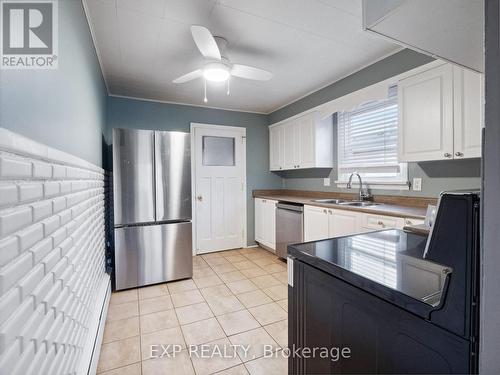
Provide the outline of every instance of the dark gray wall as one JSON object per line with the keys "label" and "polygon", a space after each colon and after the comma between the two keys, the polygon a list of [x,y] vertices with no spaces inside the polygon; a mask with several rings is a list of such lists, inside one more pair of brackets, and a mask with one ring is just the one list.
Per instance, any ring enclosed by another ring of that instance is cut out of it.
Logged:
{"label": "dark gray wall", "polygon": [[57,70],[0,70],[0,126],[4,127],[40,142],[83,158],[97,165],[101,165],[101,150],[102,134],[105,122],[106,102],[107,94],[94,48],[81,0],[59,0],[59,61]]}
{"label": "dark gray wall", "polygon": [[486,81],[485,132],[483,152],[482,213],[482,253],[481,314],[480,367],[480,374],[500,374],[500,358],[499,354],[500,342],[500,274],[499,270],[500,260],[500,201],[499,197],[500,189],[500,51],[500,8],[498,0],[486,0],[485,5],[486,23],[485,21]]}
{"label": "dark gray wall", "polygon": [[[277,122],[342,96],[384,80],[432,61],[431,57],[409,50],[403,50],[312,94],[268,115],[271,124]],[[420,163],[408,163],[410,183],[414,177],[422,179],[422,191],[404,190],[373,190],[372,193],[377,194],[405,195],[431,197],[437,197],[441,191],[457,189],[479,188],[481,171],[480,166],[480,159],[471,159],[467,160],[424,162]],[[282,172],[277,173],[283,178],[283,188],[294,189],[330,191],[346,191],[346,189],[337,188],[334,182],[337,178],[337,168],[321,170],[301,170]],[[323,177],[331,177],[331,187],[323,186]],[[335,136],[336,137],[336,123],[334,118]],[[336,160],[337,154],[335,146],[334,155]]]}
{"label": "dark gray wall", "polygon": [[189,106],[128,99],[113,97],[108,97],[106,143],[111,144],[111,133],[113,127],[164,130],[170,130],[190,132],[190,122],[195,122],[220,125],[245,127],[247,135],[246,143],[247,151],[247,222],[248,244],[254,243],[254,206],[252,196],[252,189],[281,188],[282,184],[281,178],[269,171],[269,149],[268,120],[266,115]]}
{"label": "dark gray wall", "polygon": [[405,49],[373,64],[349,76],[319,90],[280,109],[273,112],[269,115],[269,123],[272,124],[280,121],[309,109],[330,101],[389,78],[427,63],[433,61],[433,59],[425,55],[415,52],[411,50]]}

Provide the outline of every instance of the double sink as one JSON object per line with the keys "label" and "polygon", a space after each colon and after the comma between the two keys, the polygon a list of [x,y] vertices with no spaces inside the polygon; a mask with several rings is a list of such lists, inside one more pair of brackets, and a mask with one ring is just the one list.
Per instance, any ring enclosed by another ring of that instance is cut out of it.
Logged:
{"label": "double sink", "polygon": [[327,204],[333,204],[345,206],[360,207],[367,207],[371,206],[378,205],[378,203],[376,203],[368,201],[353,201],[338,199],[316,199],[318,200],[313,200],[313,202]]}

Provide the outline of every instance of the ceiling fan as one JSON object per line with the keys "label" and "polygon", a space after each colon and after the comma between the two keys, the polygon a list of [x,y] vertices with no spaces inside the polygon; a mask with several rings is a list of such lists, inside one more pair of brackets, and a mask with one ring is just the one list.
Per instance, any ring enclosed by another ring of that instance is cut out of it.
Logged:
{"label": "ceiling fan", "polygon": [[265,70],[259,68],[238,64],[232,64],[226,55],[227,45],[227,40],[221,37],[213,36],[209,30],[203,26],[193,25],[191,28],[191,32],[196,45],[206,61],[203,67],[183,75],[173,80],[173,83],[185,83],[203,77],[205,85],[205,94],[204,101],[207,102],[206,91],[206,81],[219,82],[223,82],[227,81],[227,95],[229,95],[229,78],[233,76],[246,79],[262,81],[270,80],[273,76],[273,74]]}

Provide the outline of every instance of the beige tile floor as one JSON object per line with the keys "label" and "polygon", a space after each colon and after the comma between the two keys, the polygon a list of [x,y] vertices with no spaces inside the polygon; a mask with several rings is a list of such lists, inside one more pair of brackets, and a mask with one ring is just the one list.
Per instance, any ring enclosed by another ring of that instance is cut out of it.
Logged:
{"label": "beige tile floor", "polygon": [[[102,375],[211,374],[231,374],[272,375],[287,374],[287,360],[281,355],[283,347],[287,346],[287,279],[286,264],[271,253],[261,248],[249,248],[214,253],[193,257],[194,270],[192,279],[161,284],[114,293],[111,297],[97,372]],[[207,359],[188,355],[187,345],[208,344],[210,348],[227,348],[231,355],[226,358],[215,357]],[[175,357],[151,358],[151,345],[179,344],[183,348]],[[271,358],[263,357],[264,345],[272,345],[277,355]],[[240,348],[229,345],[251,345],[247,355]]]}

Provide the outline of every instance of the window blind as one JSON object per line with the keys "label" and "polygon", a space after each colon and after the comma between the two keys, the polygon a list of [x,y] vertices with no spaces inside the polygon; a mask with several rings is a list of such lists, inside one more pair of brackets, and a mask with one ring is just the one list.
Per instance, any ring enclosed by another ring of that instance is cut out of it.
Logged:
{"label": "window blind", "polygon": [[363,104],[351,111],[338,113],[338,164],[340,181],[347,179],[350,173],[358,172],[367,180],[375,181],[390,182],[391,180],[401,182],[407,180],[406,164],[398,163],[398,118],[397,85],[389,87],[389,94],[387,99]]}
{"label": "window blind", "polygon": [[339,150],[339,168],[346,168],[398,167],[397,153],[398,113],[396,95],[393,94],[392,97],[386,100],[368,103],[350,112],[341,112],[338,118]]}

